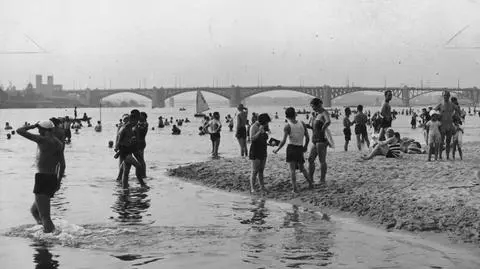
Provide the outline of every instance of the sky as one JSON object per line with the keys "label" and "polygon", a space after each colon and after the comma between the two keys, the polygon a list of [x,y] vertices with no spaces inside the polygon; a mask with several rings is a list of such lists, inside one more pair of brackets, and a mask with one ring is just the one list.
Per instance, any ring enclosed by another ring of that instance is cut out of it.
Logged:
{"label": "sky", "polygon": [[[29,81],[34,82],[36,74],[55,75],[55,83],[63,84],[65,89],[94,88],[180,87],[239,85],[243,86],[272,85],[326,85],[339,86],[348,84],[358,86],[419,86],[422,80],[424,87],[456,87],[459,80],[461,87],[480,86],[480,0],[441,0],[429,1],[407,0],[301,0],[139,0],[135,1],[119,0],[47,0],[0,0],[0,83],[7,86],[10,82],[23,89]],[[35,54],[10,54],[13,52],[40,52]]]}

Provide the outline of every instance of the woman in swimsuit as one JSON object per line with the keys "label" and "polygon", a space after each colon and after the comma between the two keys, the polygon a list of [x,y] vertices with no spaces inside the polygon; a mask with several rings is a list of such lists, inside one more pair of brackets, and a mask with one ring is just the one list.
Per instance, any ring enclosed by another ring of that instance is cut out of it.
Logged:
{"label": "woman in swimsuit", "polygon": [[269,127],[268,125],[271,120],[268,114],[265,113],[258,116],[258,120],[251,126],[250,130],[251,144],[249,152],[249,159],[252,160],[252,172],[250,180],[251,193],[255,192],[254,186],[258,174],[259,183],[262,191],[266,191],[264,184],[264,171],[266,162],[267,154],[267,145]]}
{"label": "woman in swimsuit", "polygon": [[318,98],[315,98],[311,100],[310,104],[312,108],[317,114],[313,121],[312,126],[313,131],[312,140],[313,146],[312,146],[308,160],[309,160],[309,177],[313,182],[313,177],[315,169],[315,160],[317,155],[321,166],[321,171],[320,182],[321,184],[325,183],[325,179],[327,171],[326,157],[327,151],[328,141],[325,135],[325,130],[330,124],[330,117],[328,112],[323,108],[323,104],[322,100]]}

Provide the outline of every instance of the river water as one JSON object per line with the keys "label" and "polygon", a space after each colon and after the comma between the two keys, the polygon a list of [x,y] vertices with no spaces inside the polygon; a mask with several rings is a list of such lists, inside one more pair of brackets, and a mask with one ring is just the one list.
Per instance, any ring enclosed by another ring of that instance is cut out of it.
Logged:
{"label": "river water", "polygon": [[[10,140],[6,140],[6,131],[0,130],[0,267],[4,269],[17,268],[260,268],[480,268],[480,256],[478,251],[461,245],[444,244],[422,238],[418,235],[386,231],[369,226],[353,218],[331,216],[329,220],[324,219],[321,212],[314,212],[288,204],[262,200],[261,198],[223,192],[184,182],[166,175],[166,168],[209,159],[210,143],[208,137],[197,135],[200,120],[193,118],[192,108],[178,112],[178,108],[144,109],[148,114],[150,125],[156,127],[148,133],[146,154],[149,190],[140,189],[131,174],[131,187],[128,192],[122,191],[116,180],[117,160],[113,159],[114,151],[106,146],[115,136],[115,124],[121,115],[131,109],[119,108],[107,108],[102,110],[103,133],[95,133],[92,128],[82,128],[78,134],[73,133],[72,143],[66,146],[67,171],[61,190],[52,199],[52,215],[59,232],[46,236],[30,215],[29,208],[33,200],[32,195],[36,148],[34,143],[15,135]],[[39,109],[19,110],[0,110],[0,124],[9,121],[15,128],[27,121],[34,122],[54,116],[73,115],[73,110],[55,109]],[[189,117],[192,122],[184,125],[180,136],[171,136],[169,128],[157,129],[157,119],[159,115],[177,118]],[[226,126],[223,129],[220,151],[221,157],[232,157],[239,154],[237,142]],[[283,108],[271,107],[253,108],[249,111],[279,113],[280,117],[271,124],[272,136],[282,138]],[[465,141],[479,141],[480,121],[478,117],[467,117]],[[401,115],[393,124],[403,135],[421,139],[421,131],[409,129],[410,118]],[[343,143],[341,120],[337,120],[331,128],[337,144],[337,150],[341,150]],[[78,115],[85,112],[96,121],[99,116],[99,109],[81,108]],[[219,107],[222,118],[228,113],[235,114],[234,108]]]}

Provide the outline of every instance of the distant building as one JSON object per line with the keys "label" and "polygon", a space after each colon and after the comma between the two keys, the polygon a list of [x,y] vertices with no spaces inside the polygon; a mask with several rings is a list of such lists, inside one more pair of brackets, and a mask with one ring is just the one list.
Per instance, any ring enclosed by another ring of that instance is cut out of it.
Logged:
{"label": "distant building", "polygon": [[57,94],[62,91],[63,87],[62,85],[58,84],[54,84],[54,77],[52,76],[47,76],[47,84],[43,84],[42,79],[42,75],[36,75],[36,84],[35,91],[37,94],[41,94],[45,97],[50,97]]}

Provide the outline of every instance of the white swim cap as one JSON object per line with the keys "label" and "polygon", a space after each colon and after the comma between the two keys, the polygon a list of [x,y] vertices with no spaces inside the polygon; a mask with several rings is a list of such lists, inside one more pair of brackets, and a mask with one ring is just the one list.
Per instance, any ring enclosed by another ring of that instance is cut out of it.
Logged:
{"label": "white swim cap", "polygon": [[438,114],[440,113],[436,110],[431,110],[429,114],[431,115],[429,116],[433,116],[434,114]]}
{"label": "white swim cap", "polygon": [[38,123],[38,126],[44,129],[53,129],[55,126],[52,121],[48,120],[49,121],[45,121]]}

